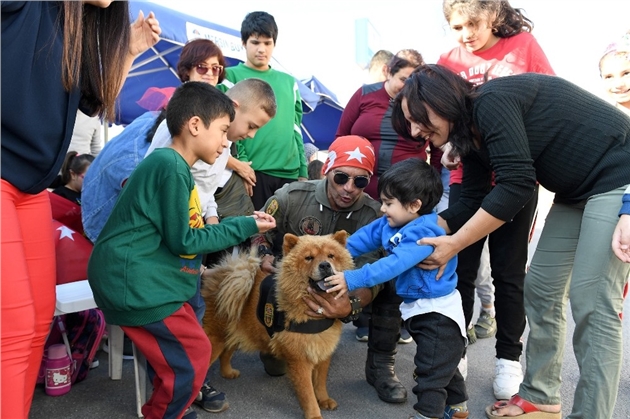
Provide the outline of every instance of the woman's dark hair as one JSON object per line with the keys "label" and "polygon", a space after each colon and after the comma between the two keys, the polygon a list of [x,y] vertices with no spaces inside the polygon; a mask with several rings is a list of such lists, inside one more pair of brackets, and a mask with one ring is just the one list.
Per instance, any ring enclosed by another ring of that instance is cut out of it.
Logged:
{"label": "woman's dark hair", "polygon": [[[220,65],[225,69],[226,66],[226,60],[220,48],[212,41],[205,39],[197,39],[187,42],[182,49],[177,66],[177,72],[178,76],[183,83],[189,81],[189,74],[192,69],[206,60],[216,56]],[[218,83],[222,83],[225,77],[225,70],[218,76]]]}
{"label": "woman's dark hair", "polygon": [[402,99],[406,100],[409,114],[412,121],[425,126],[429,129],[434,128],[428,116],[427,107],[431,108],[436,115],[447,120],[454,126],[450,129],[449,140],[452,145],[452,153],[461,156],[466,155],[473,145],[472,122],[472,108],[476,93],[472,84],[445,67],[434,64],[419,66],[406,81],[402,89],[395,99],[393,104],[392,123],[394,130],[403,137],[411,137],[410,125],[402,110]]}
{"label": "woman's dark hair", "polygon": [[233,101],[226,95],[216,88],[209,84],[201,82],[188,82],[179,86],[175,91],[167,106],[166,120],[170,135],[174,137],[181,134],[183,126],[192,118],[196,116],[200,118],[206,128],[210,126],[211,122],[225,115],[229,116],[230,121],[233,121],[235,116],[235,110]]}
{"label": "woman's dark hair", "polygon": [[116,1],[106,8],[101,8],[78,1],[63,1],[62,6],[63,13],[58,27],[63,31],[62,78],[64,88],[69,91],[77,87],[81,90],[80,108],[90,116],[98,115],[110,121],[115,119],[115,102],[123,82],[124,63],[129,52],[130,28],[130,15],[127,1]]}
{"label": "woman's dark hair", "polygon": [[75,151],[71,151],[67,153],[61,168],[61,184],[64,185],[68,184],[72,178],[72,173],[79,175],[83,174],[87,169],[89,165],[93,162],[95,157],[90,154],[79,154]]}
{"label": "woman's dark hair", "polygon": [[378,180],[378,195],[389,199],[396,198],[405,208],[418,199],[422,201],[422,205],[418,212],[419,216],[431,213],[439,202],[443,193],[443,187],[440,175],[437,170],[424,161],[418,158],[409,158],[394,164],[388,169],[384,173]]}
{"label": "woman's dark hair", "polygon": [[523,32],[531,32],[533,29],[533,22],[524,15],[522,9],[512,7],[507,0],[443,0],[443,13],[448,23],[453,12],[458,11],[463,15],[468,17],[472,22],[476,22],[480,19],[484,17],[490,20],[493,14],[496,16],[492,23],[492,33],[499,38],[507,38]]}
{"label": "woman's dark hair", "polygon": [[261,11],[257,11],[248,13],[242,23],[241,30],[241,38],[244,45],[250,37],[256,35],[268,37],[273,39],[275,45],[277,41],[278,32],[278,28],[274,18],[271,14]]}

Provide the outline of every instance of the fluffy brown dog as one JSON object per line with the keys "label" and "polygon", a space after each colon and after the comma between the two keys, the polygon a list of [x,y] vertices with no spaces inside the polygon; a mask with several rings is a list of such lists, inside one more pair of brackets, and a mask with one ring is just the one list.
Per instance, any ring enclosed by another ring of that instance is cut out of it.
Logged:
{"label": "fluffy brown dog", "polygon": [[[241,373],[231,367],[231,357],[235,350],[270,353],[287,361],[288,372],[306,419],[321,419],[321,409],[332,410],[337,409],[337,402],[328,396],[326,381],[331,358],[340,338],[342,326],[340,320],[328,321],[332,324],[325,330],[315,333],[301,333],[290,331],[313,319],[305,314],[306,306],[302,299],[307,294],[306,287],[338,271],[353,269],[353,261],[345,246],[347,234],[344,230],[333,235],[323,236],[298,236],[285,234],[283,245],[283,257],[276,279],[277,310],[284,313],[284,326],[270,337],[264,325],[258,320],[256,312],[260,295],[260,285],[266,275],[259,267],[260,260],[252,254],[225,259],[218,265],[204,272],[202,294],[206,303],[204,329],[212,344],[211,364],[219,357],[221,375],[226,378],[236,378]],[[270,309],[265,305],[265,323]]]}

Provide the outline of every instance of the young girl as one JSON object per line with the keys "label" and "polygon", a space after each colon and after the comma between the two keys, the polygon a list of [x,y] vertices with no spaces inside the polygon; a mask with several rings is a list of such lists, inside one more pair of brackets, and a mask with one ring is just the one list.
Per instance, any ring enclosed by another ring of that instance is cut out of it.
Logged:
{"label": "young girl", "polygon": [[617,42],[611,44],[607,48],[599,62],[600,73],[605,85],[605,89],[618,108],[630,116],[630,30]]}
{"label": "young girl", "polygon": [[354,258],[382,247],[388,252],[387,256],[356,270],[342,272],[328,278],[329,292],[339,291],[337,298],[349,291],[386,282],[397,276],[396,286],[397,294],[403,299],[400,308],[406,327],[416,343],[415,368],[416,385],[413,390],[419,401],[414,405],[415,413],[411,418],[468,418],[466,403],[468,398],[464,380],[457,367],[464,351],[466,335],[460,295],[457,289],[456,256],[449,260],[439,281],[435,280],[439,270],[424,270],[416,266],[434,251],[431,246],[419,246],[415,243],[421,238],[442,236],[446,233],[437,223],[437,214],[433,211],[441,197],[443,189],[441,179],[437,171],[424,161],[416,158],[409,158],[393,165],[379,179],[378,190],[382,203],[383,216],[360,229],[348,238],[347,247]]}
{"label": "young girl", "polygon": [[[458,273],[459,279],[458,288],[462,295],[464,311],[467,324],[471,324],[473,314],[475,286],[482,304],[479,319],[474,328],[469,327],[469,336],[472,343],[477,338],[497,337],[495,378],[493,385],[495,397],[499,399],[508,399],[516,392],[523,377],[520,362],[522,344],[520,340],[525,328],[525,317],[523,305],[523,284],[527,259],[529,233],[537,206],[537,192],[516,216],[513,221],[505,225],[491,235],[487,245],[488,250],[484,250],[485,239],[469,247],[459,255]],[[437,64],[443,65],[473,84],[478,85],[489,79],[516,74],[532,72],[554,75],[553,71],[543,51],[531,33],[533,23],[518,9],[512,8],[507,0],[443,0],[444,15],[457,39],[459,46],[441,56]],[[450,206],[458,201],[462,190],[463,167],[451,171]],[[489,255],[493,255],[491,266],[492,277],[488,268]],[[496,290],[496,310],[495,305],[495,286]]]}
{"label": "young girl", "polygon": [[67,154],[61,169],[61,180],[62,184],[52,192],[61,196],[81,206],[81,193],[85,174],[95,157],[90,154],[79,154],[75,151],[70,151]]}

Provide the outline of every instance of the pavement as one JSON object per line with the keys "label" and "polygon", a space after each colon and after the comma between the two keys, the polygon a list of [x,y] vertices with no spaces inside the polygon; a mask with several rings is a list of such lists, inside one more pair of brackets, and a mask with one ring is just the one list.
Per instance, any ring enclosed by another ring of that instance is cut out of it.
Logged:
{"label": "pavement", "polygon": [[[412,376],[414,365],[415,343],[399,345],[396,360],[397,375],[408,391],[409,396],[407,402],[402,404],[388,404],[378,399],[375,390],[365,381],[364,366],[368,345],[355,340],[355,327],[349,324],[344,326],[339,346],[333,357],[328,382],[329,394],[340,404],[335,412],[322,411],[324,419],[345,419],[372,418],[376,419],[407,418],[412,413],[415,399],[412,390],[414,384]],[[46,396],[43,386],[37,386],[29,419],[77,419],[81,418],[106,419],[130,419],[136,417],[133,361],[124,361],[122,381],[113,381],[108,378],[108,362],[106,353],[100,351],[97,356],[101,366],[90,371],[86,380],[73,386],[68,394],[58,397]],[[235,353],[233,360],[233,366],[241,371],[241,376],[233,381],[219,377],[217,362],[212,368],[213,385],[228,396],[231,408],[219,414],[208,413],[196,407],[200,419],[278,419],[303,417],[288,377],[271,377],[266,374],[257,354]],[[484,408],[494,402],[492,386],[495,361],[494,338],[479,340],[468,348],[468,377],[466,382],[469,395],[468,405],[471,419],[485,418]],[[624,359],[617,402],[613,414],[614,419],[630,418],[630,312],[630,299],[626,299],[624,309],[626,315],[623,321],[624,340],[623,353]],[[562,384],[563,418],[571,412],[573,394],[579,374],[571,344],[573,322],[568,311],[567,343],[562,372]],[[547,212],[542,210],[550,198],[546,196],[541,201],[541,215]],[[539,221],[537,228],[538,232],[544,223]],[[526,341],[528,329],[523,336]]]}

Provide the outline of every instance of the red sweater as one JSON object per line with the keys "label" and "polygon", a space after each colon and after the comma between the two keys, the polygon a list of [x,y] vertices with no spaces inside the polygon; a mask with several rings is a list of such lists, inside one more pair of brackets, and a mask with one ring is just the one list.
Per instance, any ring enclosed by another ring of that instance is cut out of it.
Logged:
{"label": "red sweater", "polygon": [[[498,42],[490,48],[484,51],[471,53],[461,46],[455,48],[441,56],[437,63],[446,67],[459,74],[465,79],[476,85],[483,84],[486,71],[488,75],[488,79],[531,72],[551,75],[555,75],[547,58],[535,38],[527,31],[508,38],[500,38]],[[459,168],[451,171],[450,184],[461,184],[463,173],[461,164]]]}

